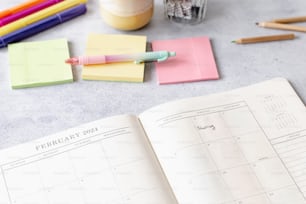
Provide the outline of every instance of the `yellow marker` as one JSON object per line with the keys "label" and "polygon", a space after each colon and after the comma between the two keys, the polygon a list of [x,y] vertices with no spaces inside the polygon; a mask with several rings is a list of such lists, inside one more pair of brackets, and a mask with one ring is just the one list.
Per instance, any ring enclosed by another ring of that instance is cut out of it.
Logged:
{"label": "yellow marker", "polygon": [[60,3],[59,3],[35,13],[24,18],[20,19],[1,28],[0,29],[0,36],[2,36],[27,26],[38,21],[48,17],[62,11],[82,3],[86,3],[88,1],[86,0],[66,0]]}

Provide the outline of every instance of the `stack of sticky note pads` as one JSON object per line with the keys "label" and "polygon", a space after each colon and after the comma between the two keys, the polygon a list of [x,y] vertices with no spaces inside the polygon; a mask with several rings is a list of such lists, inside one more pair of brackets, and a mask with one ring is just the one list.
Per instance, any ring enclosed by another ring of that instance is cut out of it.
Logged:
{"label": "stack of sticky note pads", "polygon": [[62,23],[81,15],[86,12],[86,0],[30,0],[14,7],[0,12],[0,47],[8,46],[11,81],[12,88],[22,88],[65,83],[73,81],[73,76],[71,66],[64,63],[65,59],[69,58],[69,54],[68,43],[66,39],[58,39],[40,42],[14,43],[40,32],[48,29]]}
{"label": "stack of sticky note pads", "polygon": [[85,4],[87,0],[31,0],[7,10],[0,12],[0,47],[4,47],[11,43],[16,42],[40,32],[65,22],[77,16],[84,14],[86,11],[86,6]]}
{"label": "stack of sticky note pads", "polygon": [[[196,81],[218,79],[219,76],[212,49],[209,38],[205,36],[201,36],[197,37],[190,37],[166,40],[156,40],[152,41],[152,47],[153,51],[159,51],[166,50],[175,52],[176,56],[169,60],[162,62],[156,62],[155,65],[157,72],[157,76],[159,84],[166,84],[192,82]],[[87,56],[110,55],[118,54],[119,55],[130,53],[141,53],[146,51],[146,36],[136,35],[101,34],[100,34],[90,34],[88,38],[85,53]],[[91,65],[84,65],[82,72],[82,78],[85,80],[99,80],[112,81],[135,82],[144,82],[144,73],[145,63],[137,64],[129,62],[118,62],[116,63],[107,63]]]}

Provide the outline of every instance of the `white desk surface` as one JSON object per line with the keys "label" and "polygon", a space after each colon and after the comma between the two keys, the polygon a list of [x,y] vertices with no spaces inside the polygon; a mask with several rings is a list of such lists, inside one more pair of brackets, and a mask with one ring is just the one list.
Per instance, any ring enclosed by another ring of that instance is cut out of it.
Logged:
{"label": "white desk surface", "polygon": [[[274,30],[257,27],[254,23],[282,17],[305,16],[306,0],[289,0],[209,0],[206,18],[202,24],[192,26],[179,24],[170,22],[164,17],[162,0],[155,0],[155,13],[149,25],[142,29],[135,31],[126,32],[115,30],[104,23],[100,16],[98,5],[98,0],[88,0],[88,11],[85,15],[29,38],[23,41],[36,41],[60,38],[67,38],[70,43],[71,55],[83,55],[86,40],[88,33],[121,34],[144,35],[148,36],[148,42],[158,39],[166,39],[197,36],[210,36],[217,65],[221,76],[219,80],[167,85],[158,85],[154,65],[146,67],[144,83],[131,83],[96,81],[83,81],[80,76],[81,72],[81,67],[73,68],[75,83],[53,86],[14,90],[10,86],[7,48],[0,50],[0,149],[35,139],[85,123],[106,117],[121,114],[138,114],[151,107],[172,100],[188,97],[204,95],[225,91],[276,77],[285,77],[290,81],[303,100],[306,101],[306,33],[296,33],[297,39],[290,41],[275,42],[240,45],[234,44],[230,41],[243,37],[288,33],[289,31]],[[25,0],[13,0],[9,1],[1,1],[0,6],[1,10],[23,2]],[[298,25],[306,26],[305,22]]]}

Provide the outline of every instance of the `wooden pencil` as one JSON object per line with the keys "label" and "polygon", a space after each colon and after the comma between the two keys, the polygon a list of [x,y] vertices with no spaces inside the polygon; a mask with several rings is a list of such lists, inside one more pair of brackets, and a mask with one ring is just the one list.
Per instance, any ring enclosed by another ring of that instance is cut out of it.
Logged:
{"label": "wooden pencil", "polygon": [[305,22],[306,20],[306,16],[301,16],[297,17],[285,18],[275,19],[270,22],[279,23],[292,23],[301,22]]}
{"label": "wooden pencil", "polygon": [[252,43],[265,42],[274,41],[287,40],[291,40],[295,38],[295,35],[292,33],[288,34],[273,35],[267,36],[261,36],[255,37],[243,38],[236,40],[232,41],[233,43],[242,44]]}
{"label": "wooden pencil", "polygon": [[287,30],[302,32],[306,32],[306,27],[291,25],[278,23],[268,22],[262,22],[260,23],[256,23],[256,25],[260,26],[260,27],[276,29]]}

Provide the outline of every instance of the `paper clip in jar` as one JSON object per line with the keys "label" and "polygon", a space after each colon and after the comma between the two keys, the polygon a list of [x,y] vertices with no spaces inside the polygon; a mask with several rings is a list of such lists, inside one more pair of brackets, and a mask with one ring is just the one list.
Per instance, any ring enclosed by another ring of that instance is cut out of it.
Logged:
{"label": "paper clip in jar", "polygon": [[175,22],[193,24],[201,23],[204,20],[206,12],[207,6],[207,0],[164,0],[164,9],[166,17],[170,20]]}

